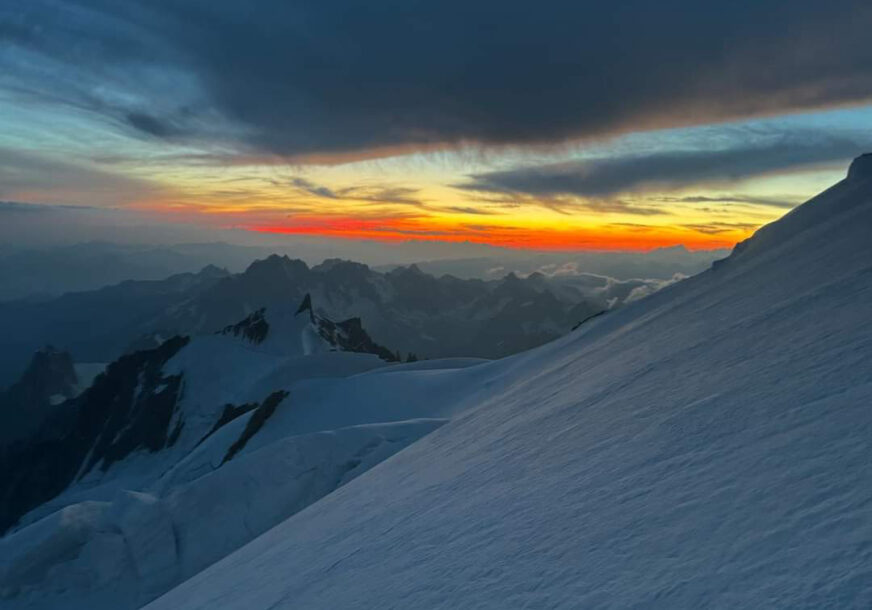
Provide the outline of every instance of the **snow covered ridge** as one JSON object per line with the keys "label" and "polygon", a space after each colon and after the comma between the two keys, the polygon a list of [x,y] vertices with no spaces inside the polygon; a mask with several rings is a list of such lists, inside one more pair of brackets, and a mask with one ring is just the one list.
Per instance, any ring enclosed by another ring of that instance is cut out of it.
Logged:
{"label": "snow covered ridge", "polygon": [[[872,608],[872,476],[872,324],[872,180],[862,159],[848,178],[758,233],[715,268],[581,326],[576,332],[538,349],[491,364],[441,373],[442,384],[479,393],[440,429],[278,525],[147,606],[148,610],[265,610],[333,608],[690,608]],[[394,377],[382,373],[357,376],[357,380]]]}
{"label": "snow covered ridge", "polygon": [[260,308],[243,320],[235,324],[227,326],[219,332],[225,335],[241,336],[255,344],[261,343],[266,337],[269,330],[269,325],[264,317],[265,308]]}
{"label": "snow covered ridge", "polygon": [[[374,342],[363,328],[361,319],[356,316],[340,322],[335,322],[325,317],[316,314],[312,305],[311,295],[307,293],[304,298],[295,315],[308,314],[311,322],[317,329],[319,334],[327,343],[345,351],[368,353],[377,355],[388,363],[401,360],[399,352],[392,352],[385,347]],[[409,354],[408,359],[413,360],[415,355]]]}
{"label": "snow covered ridge", "polygon": [[[210,411],[187,413],[183,407],[186,392],[194,400],[204,400],[203,392],[192,386],[199,368],[223,366],[219,359],[233,354],[244,358],[251,351],[276,357],[303,356],[339,350],[368,353],[390,360],[394,359],[390,351],[372,342],[356,320],[338,324],[314,314],[311,309],[311,300],[308,296],[296,313],[280,312],[272,316],[271,326],[264,310],[259,310],[241,322],[222,330],[222,339],[198,338],[190,350],[184,351],[191,341],[190,337],[172,337],[154,349],[131,353],[110,364],[107,369],[81,397],[55,407],[43,415],[46,419],[38,431],[31,426],[15,437],[20,440],[0,452],[0,494],[5,500],[0,510],[0,531],[4,531],[27,511],[51,499],[75,481],[86,478],[96,467],[104,473],[136,451],[145,450],[153,453],[173,447],[188,427],[225,423],[229,412],[238,416],[248,411],[234,411],[233,405],[220,403],[201,405]],[[39,352],[36,364],[49,358],[64,364],[74,380],[75,374],[70,361],[52,353]],[[273,409],[287,395],[277,388],[265,400]],[[45,367],[35,366],[29,376],[38,375]],[[212,422],[188,422],[206,417]],[[46,476],[34,477],[33,472],[47,472]],[[271,397],[282,395],[273,405]],[[199,354],[193,359],[188,357],[189,352]],[[353,335],[345,331],[350,327],[355,331]],[[213,401],[223,397],[219,391]],[[195,436],[186,434],[190,442]]]}
{"label": "snow covered ridge", "polygon": [[351,318],[337,323],[314,312],[310,295],[306,294],[298,308],[292,314],[290,309],[271,311],[269,317],[272,321],[272,327],[266,316],[266,308],[260,308],[238,323],[226,326],[219,334],[239,337],[264,350],[272,350],[278,353],[286,353],[296,336],[302,333],[304,344],[301,348],[304,354],[324,349],[374,354],[387,362],[400,361],[400,355],[373,341],[363,327],[360,318]]}
{"label": "snow covered ridge", "polygon": [[0,541],[0,607],[38,607],[137,608],[444,424],[466,400],[475,400],[467,385],[445,387],[444,374],[468,375],[477,380],[487,373],[477,360],[401,364],[389,375],[366,375],[393,368],[382,356],[391,352],[373,343],[357,320],[335,323],[313,312],[309,298],[298,308],[281,311],[259,311],[221,333],[191,338],[174,336],[155,348],[129,354],[110,364],[86,392],[57,406],[40,430],[20,442],[0,448],[0,528],[12,527]]}

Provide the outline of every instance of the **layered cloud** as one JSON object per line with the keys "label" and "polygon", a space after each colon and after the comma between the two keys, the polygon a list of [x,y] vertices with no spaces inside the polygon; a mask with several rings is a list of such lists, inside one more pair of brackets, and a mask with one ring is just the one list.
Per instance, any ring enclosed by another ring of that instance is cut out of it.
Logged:
{"label": "layered cloud", "polygon": [[[228,145],[242,154],[272,154],[299,159],[347,159],[470,143],[493,145],[551,143],[645,129],[861,102],[872,98],[872,6],[867,0],[719,2],[665,0],[507,2],[491,0],[390,0],[366,3],[349,0],[261,0],[257,2],[173,0],[29,0],[0,7],[0,85],[8,93],[37,104],[63,105],[110,122],[124,132],[139,138]],[[568,189],[607,193],[616,188],[616,178],[605,165],[581,183],[569,182]],[[660,158],[661,168],[678,179],[682,171],[706,172],[685,158]],[[636,165],[631,168],[642,182],[654,174]],[[515,177],[539,189],[537,176]],[[740,170],[741,158],[721,159]]]}
{"label": "layered cloud", "polygon": [[[621,193],[649,190],[665,191],[703,184],[725,184],[763,175],[833,163],[844,163],[872,145],[872,139],[806,130],[779,133],[760,139],[749,134],[735,146],[719,149],[672,150],[668,149],[543,165],[526,166],[504,171],[488,172],[471,176],[469,180],[455,186],[464,190],[528,195],[538,197],[571,196],[594,199],[614,196]],[[728,200],[789,208],[791,203],[757,197],[739,196]],[[687,196],[671,202],[698,203],[716,202],[716,198]]]}

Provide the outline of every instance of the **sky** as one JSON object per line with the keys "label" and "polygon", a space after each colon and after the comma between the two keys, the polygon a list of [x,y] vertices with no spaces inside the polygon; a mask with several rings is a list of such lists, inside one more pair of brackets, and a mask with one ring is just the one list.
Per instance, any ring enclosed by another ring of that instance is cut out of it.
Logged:
{"label": "sky", "polygon": [[95,226],[133,241],[161,231],[194,239],[233,236],[250,241],[310,237],[382,243],[433,242],[447,249],[477,244],[539,250],[644,250],[677,245],[700,250],[729,247],[843,177],[850,159],[872,149],[872,5],[868,1],[770,0],[715,2],[665,0],[501,2],[472,0],[288,1],[282,0],[0,0],[0,237],[21,242],[86,238]]}

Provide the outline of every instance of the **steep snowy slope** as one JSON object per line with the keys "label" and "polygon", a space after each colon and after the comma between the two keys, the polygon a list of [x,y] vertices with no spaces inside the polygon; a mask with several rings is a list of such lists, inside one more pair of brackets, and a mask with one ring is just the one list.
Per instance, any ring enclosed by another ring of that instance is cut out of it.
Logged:
{"label": "steep snowy slope", "polygon": [[325,608],[872,608],[872,325],[872,168],[861,158],[845,180],[754,236],[715,268],[623,309],[589,321],[573,334],[537,350],[487,366],[506,383],[494,384],[471,408],[419,442],[301,512],[151,604],[149,610]]}

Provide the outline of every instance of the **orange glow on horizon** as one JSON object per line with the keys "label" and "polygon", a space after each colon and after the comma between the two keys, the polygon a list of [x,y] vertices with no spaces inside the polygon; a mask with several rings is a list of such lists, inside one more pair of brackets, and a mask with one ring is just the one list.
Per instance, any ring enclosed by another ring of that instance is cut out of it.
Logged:
{"label": "orange glow on horizon", "polygon": [[392,243],[418,240],[454,243],[472,243],[517,249],[554,250],[646,251],[658,248],[682,245],[691,250],[705,250],[729,248],[750,236],[750,230],[729,229],[710,234],[679,226],[660,226],[613,224],[566,228],[543,227],[531,228],[507,225],[435,222],[433,218],[397,217],[371,219],[363,218],[305,216],[280,224],[267,223],[241,226],[247,230],[265,233],[314,236],[356,240],[372,240]]}

